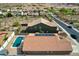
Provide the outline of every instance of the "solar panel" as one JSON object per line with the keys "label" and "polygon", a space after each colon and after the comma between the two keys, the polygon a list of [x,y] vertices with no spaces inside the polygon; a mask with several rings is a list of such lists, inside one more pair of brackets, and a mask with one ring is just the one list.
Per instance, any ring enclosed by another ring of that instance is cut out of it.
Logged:
{"label": "solar panel", "polygon": [[53,36],[53,33],[42,33],[40,34],[35,34],[35,36]]}

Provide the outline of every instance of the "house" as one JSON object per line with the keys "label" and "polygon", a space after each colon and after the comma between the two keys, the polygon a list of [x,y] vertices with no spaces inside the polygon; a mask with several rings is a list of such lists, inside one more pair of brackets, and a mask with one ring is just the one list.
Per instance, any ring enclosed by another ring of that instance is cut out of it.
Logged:
{"label": "house", "polygon": [[39,14],[37,10],[28,10],[27,14],[30,16],[39,16]]}
{"label": "house", "polygon": [[30,33],[40,32],[41,33],[54,33],[59,32],[57,30],[57,26],[53,21],[51,22],[45,19],[41,18],[38,19],[33,21],[29,23],[28,24],[28,25],[25,31],[26,31]]}
{"label": "house", "polygon": [[[61,38],[63,39],[59,38],[60,37],[56,34],[51,33],[54,35],[49,35],[48,33],[48,37],[46,33],[45,32],[44,36],[42,36],[44,35],[40,36],[42,34],[39,34],[39,36],[34,36],[36,35],[30,34],[32,35],[27,35],[25,41],[24,39],[22,50],[24,55],[28,55],[26,54],[33,55],[31,54],[36,55],[43,55],[41,54],[47,55],[51,55],[49,54],[56,55],[61,55],[70,54],[72,51],[72,47],[70,41],[66,38]],[[46,36],[45,37],[45,35],[46,35]]]}
{"label": "house", "polygon": [[0,10],[0,16],[3,15],[5,15],[6,11],[5,11],[1,9]]}
{"label": "house", "polygon": [[22,15],[26,15],[27,17],[27,11],[23,11],[22,14]]}
{"label": "house", "polygon": [[0,11],[0,15],[3,14],[1,10]]}
{"label": "house", "polygon": [[11,9],[10,12],[13,13],[11,14],[15,16],[15,15],[19,16],[24,14],[23,13],[22,9],[18,10],[19,9]]}

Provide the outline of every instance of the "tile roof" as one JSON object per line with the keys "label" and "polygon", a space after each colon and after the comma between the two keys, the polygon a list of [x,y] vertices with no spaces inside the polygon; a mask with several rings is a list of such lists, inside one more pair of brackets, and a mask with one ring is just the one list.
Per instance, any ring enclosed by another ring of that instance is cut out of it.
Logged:
{"label": "tile roof", "polygon": [[57,25],[53,22],[51,22],[45,19],[41,18],[38,19],[33,21],[29,23],[28,22],[28,26],[33,26],[38,24],[41,23],[45,24],[49,26],[55,26]]}
{"label": "tile roof", "polygon": [[24,40],[23,47],[23,51],[72,51],[71,43],[69,41],[65,39],[60,39],[56,36],[40,36],[42,37],[38,36],[26,36],[26,39]]}

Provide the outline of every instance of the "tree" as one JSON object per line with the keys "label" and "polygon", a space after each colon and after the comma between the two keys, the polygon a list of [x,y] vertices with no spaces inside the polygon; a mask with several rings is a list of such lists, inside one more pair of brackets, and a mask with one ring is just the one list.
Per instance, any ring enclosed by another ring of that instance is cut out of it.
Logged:
{"label": "tree", "polygon": [[76,12],[73,8],[72,13],[75,14],[76,14]]}
{"label": "tree", "polygon": [[13,16],[9,11],[6,15],[6,17],[12,17]]}
{"label": "tree", "polygon": [[62,8],[58,11],[64,14],[68,13],[66,12],[68,11],[64,8]]}

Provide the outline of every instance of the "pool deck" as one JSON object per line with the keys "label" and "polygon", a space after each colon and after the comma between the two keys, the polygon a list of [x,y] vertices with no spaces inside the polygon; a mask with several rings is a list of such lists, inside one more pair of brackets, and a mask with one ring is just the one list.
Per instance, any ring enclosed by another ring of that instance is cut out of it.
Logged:
{"label": "pool deck", "polygon": [[7,55],[17,55],[17,48],[13,48],[12,46],[14,42],[14,41],[16,38],[16,36],[14,36],[12,40],[10,42],[6,48],[8,50],[9,54]]}
{"label": "pool deck", "polygon": [[9,54],[7,55],[14,56],[18,55],[18,52],[20,55],[20,53],[21,48],[19,47],[20,48],[15,47],[12,47],[13,43],[14,43],[16,38],[19,36],[26,37],[23,35],[18,35],[14,36],[12,40],[11,40],[6,48],[8,50]]}

